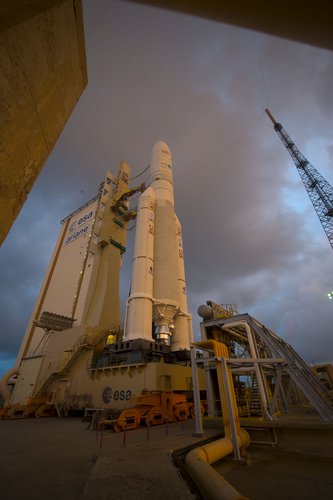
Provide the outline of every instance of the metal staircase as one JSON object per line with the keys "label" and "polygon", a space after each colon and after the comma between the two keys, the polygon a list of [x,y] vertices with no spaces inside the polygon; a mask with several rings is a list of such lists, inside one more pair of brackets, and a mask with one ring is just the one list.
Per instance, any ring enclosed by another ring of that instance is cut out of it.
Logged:
{"label": "metal staircase", "polygon": [[40,396],[47,393],[52,383],[59,377],[67,375],[73,365],[81,355],[84,350],[93,348],[101,342],[109,335],[118,331],[119,331],[119,326],[115,326],[110,329],[103,331],[98,335],[91,339],[91,335],[85,334],[78,338],[71,350],[71,355],[63,367],[58,370],[52,371],[43,382],[42,382],[34,393],[34,396]]}
{"label": "metal staircase", "polygon": [[93,345],[89,343],[89,336],[87,335],[82,335],[84,336],[80,337],[73,347],[71,356],[70,357],[67,361],[65,365],[59,370],[58,375],[63,376],[63,375],[67,375],[70,370],[72,366],[80,356],[82,352],[86,349],[89,349],[93,347]]}
{"label": "metal staircase", "polygon": [[329,393],[310,368],[291,346],[252,317],[248,316],[248,323],[254,331],[266,345],[269,345],[272,353],[272,357],[280,357],[284,359],[285,363],[285,371],[289,374],[291,378],[324,420],[333,421],[333,401]]}
{"label": "metal staircase", "polygon": [[48,389],[52,383],[57,377],[59,372],[55,371],[57,372],[52,372],[43,382],[40,386],[38,390],[34,393],[34,397],[37,397],[47,393]]}

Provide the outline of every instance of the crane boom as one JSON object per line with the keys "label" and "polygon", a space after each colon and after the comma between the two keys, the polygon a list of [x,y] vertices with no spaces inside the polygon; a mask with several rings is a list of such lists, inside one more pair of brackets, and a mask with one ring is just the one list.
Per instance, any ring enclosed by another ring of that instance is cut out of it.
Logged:
{"label": "crane boom", "polygon": [[293,160],[319,219],[333,250],[333,188],[326,180],[299,150],[281,124],[276,121],[269,109],[265,109],[266,113],[272,121],[275,130]]}

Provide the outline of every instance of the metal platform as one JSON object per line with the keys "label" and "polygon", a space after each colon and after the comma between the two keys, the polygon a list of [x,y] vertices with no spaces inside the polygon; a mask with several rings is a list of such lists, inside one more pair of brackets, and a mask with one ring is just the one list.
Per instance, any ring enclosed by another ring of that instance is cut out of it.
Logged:
{"label": "metal platform", "polygon": [[333,400],[329,392],[307,364],[289,344],[248,314],[242,314],[229,317],[206,320],[200,324],[202,340],[214,339],[225,343],[228,347],[230,357],[227,362],[233,374],[251,374],[256,382],[260,398],[262,414],[265,420],[274,420],[276,412],[289,413],[292,404],[307,402],[317,411],[323,421],[333,422]]}

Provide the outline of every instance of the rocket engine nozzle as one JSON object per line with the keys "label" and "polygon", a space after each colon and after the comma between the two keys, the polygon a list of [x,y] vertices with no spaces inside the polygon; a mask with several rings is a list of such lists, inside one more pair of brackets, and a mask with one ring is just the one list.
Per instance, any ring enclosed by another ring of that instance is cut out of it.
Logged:
{"label": "rocket engine nozzle", "polygon": [[159,342],[163,343],[167,345],[170,345],[171,336],[172,334],[168,325],[156,325],[154,329],[154,331],[153,336],[156,341]]}

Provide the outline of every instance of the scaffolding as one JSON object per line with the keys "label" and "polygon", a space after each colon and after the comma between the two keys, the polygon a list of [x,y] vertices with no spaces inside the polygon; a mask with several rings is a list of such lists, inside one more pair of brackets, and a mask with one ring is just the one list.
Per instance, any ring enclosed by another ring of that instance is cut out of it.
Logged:
{"label": "scaffolding", "polygon": [[[228,347],[229,357],[226,362],[232,373],[235,381],[238,377],[239,384],[235,383],[236,397],[240,395],[238,402],[241,416],[260,416],[267,421],[274,421],[279,413],[291,413],[294,408],[307,404],[308,411],[315,410],[323,421],[333,422],[333,400],[329,392],[307,364],[290,345],[254,318],[247,314],[241,314],[225,318],[205,320],[201,323],[201,337],[203,341],[213,339],[224,343]],[[208,415],[218,415],[219,410],[214,393],[214,364],[211,357],[204,357],[194,363],[197,365],[199,361],[204,364],[207,384]],[[251,382],[251,386],[241,389],[247,377]]]}

